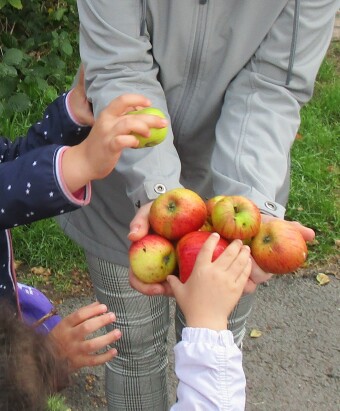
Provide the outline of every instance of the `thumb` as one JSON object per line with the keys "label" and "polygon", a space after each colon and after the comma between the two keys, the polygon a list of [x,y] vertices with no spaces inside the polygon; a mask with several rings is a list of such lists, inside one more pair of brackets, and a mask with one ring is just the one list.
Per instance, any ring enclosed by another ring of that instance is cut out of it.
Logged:
{"label": "thumb", "polygon": [[166,280],[170,286],[174,295],[176,299],[177,300],[181,300],[180,296],[181,296],[183,284],[175,275],[168,275],[166,278]]}
{"label": "thumb", "polygon": [[149,231],[149,222],[148,218],[149,212],[152,202],[151,202],[144,205],[140,208],[136,214],[136,215],[132,220],[130,224],[130,231],[128,235],[128,239],[131,241],[137,241],[147,235]]}

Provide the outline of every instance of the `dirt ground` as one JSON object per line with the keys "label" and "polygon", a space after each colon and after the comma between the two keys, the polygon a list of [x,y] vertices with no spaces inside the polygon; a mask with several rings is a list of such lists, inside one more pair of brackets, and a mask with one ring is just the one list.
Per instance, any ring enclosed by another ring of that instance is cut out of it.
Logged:
{"label": "dirt ground", "polygon": [[[248,322],[248,333],[244,341],[243,353],[244,359],[244,367],[247,379],[247,400],[246,411],[340,411],[340,287],[339,256],[325,266],[305,269],[294,275],[279,276],[258,288],[255,304]],[[74,376],[72,385],[63,392],[71,411],[105,411],[104,381],[103,366],[95,369],[85,369]],[[172,350],[174,343],[174,329],[171,325],[169,343],[169,381],[170,403],[175,401],[176,380],[173,370],[173,359]],[[61,312],[65,314],[91,301],[93,296],[69,298],[63,302]],[[328,275],[330,282],[322,286],[316,281],[316,275],[321,272]],[[256,338],[249,336],[252,330],[260,331],[261,335]]]}

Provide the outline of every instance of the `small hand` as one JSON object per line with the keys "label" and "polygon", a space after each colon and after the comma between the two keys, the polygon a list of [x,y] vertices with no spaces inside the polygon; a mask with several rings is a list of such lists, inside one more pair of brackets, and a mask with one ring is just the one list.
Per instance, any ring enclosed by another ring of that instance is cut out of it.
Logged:
{"label": "small hand", "polygon": [[74,371],[85,366],[95,366],[103,364],[117,355],[117,351],[114,347],[103,352],[97,353],[116,341],[121,337],[121,333],[117,328],[108,333],[97,337],[90,337],[91,334],[116,321],[116,315],[107,311],[107,307],[103,304],[96,302],[78,310],[64,318],[50,333],[59,346],[62,354],[69,361],[70,371]]}
{"label": "small hand", "polygon": [[248,280],[251,269],[250,250],[248,246],[244,246],[241,240],[236,240],[232,242],[216,260],[212,263],[212,258],[214,250],[220,238],[217,233],[213,233],[205,242],[197,257],[193,270],[189,278],[184,284],[177,278],[171,275],[166,278],[171,286],[177,302],[183,311],[188,327],[208,328],[216,330],[227,329],[227,318],[241,297],[244,287]]}
{"label": "small hand", "polygon": [[71,111],[72,116],[76,122],[82,125],[86,125],[93,126],[94,122],[94,118],[91,105],[88,100],[86,95],[85,88],[84,69],[82,64],[79,73],[78,84],[70,91],[69,100],[69,107]]}

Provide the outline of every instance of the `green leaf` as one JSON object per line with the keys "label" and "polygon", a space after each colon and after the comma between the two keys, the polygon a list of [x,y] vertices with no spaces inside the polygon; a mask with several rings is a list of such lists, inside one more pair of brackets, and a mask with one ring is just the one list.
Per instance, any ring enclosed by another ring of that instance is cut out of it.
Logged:
{"label": "green leaf", "polygon": [[47,81],[45,79],[37,77],[36,79],[36,83],[39,90],[43,91],[47,90],[49,86]]}
{"label": "green leaf", "polygon": [[16,89],[18,82],[18,78],[10,77],[9,77],[5,80],[7,81],[1,81],[0,84],[0,97],[1,99],[6,98],[12,95]]}
{"label": "green leaf", "polygon": [[0,0],[0,9],[1,9],[7,4],[7,0]]}
{"label": "green leaf", "polygon": [[14,113],[17,112],[22,112],[26,110],[30,107],[31,102],[29,98],[26,94],[22,93],[19,93],[9,98],[7,102],[7,109]]}
{"label": "green leaf", "polygon": [[63,41],[61,45],[61,50],[62,48],[63,53],[69,56],[71,56],[73,52],[73,49],[69,41]]}
{"label": "green leaf", "polygon": [[14,66],[10,66],[4,63],[0,63],[0,79],[1,79],[9,77],[16,77],[17,75],[17,71]]}
{"label": "green leaf", "polygon": [[13,6],[14,8],[18,9],[22,9],[23,7],[21,1],[22,0],[9,0],[9,4]]}
{"label": "green leaf", "polygon": [[[3,31],[0,36],[0,41],[6,49],[7,48],[17,48],[18,46],[18,41],[14,35],[8,32]],[[0,8],[1,10],[1,5]],[[0,1],[1,3],[1,0]]]}
{"label": "green leaf", "polygon": [[[4,112],[4,106],[2,102],[0,100],[0,115],[1,117]],[[1,2],[0,4],[0,9],[1,7]]]}
{"label": "green leaf", "polygon": [[10,66],[19,66],[22,61],[24,57],[24,53],[20,50],[16,48],[12,48],[7,50],[6,51],[3,58],[3,62]]}
{"label": "green leaf", "polygon": [[58,8],[54,14],[53,12],[53,19],[57,21],[61,21],[61,19],[62,19],[64,15],[67,10],[66,8],[59,8],[59,10]]}
{"label": "green leaf", "polygon": [[48,101],[52,101],[56,99],[58,95],[57,91],[54,87],[50,86],[46,89],[45,96],[47,100]]}

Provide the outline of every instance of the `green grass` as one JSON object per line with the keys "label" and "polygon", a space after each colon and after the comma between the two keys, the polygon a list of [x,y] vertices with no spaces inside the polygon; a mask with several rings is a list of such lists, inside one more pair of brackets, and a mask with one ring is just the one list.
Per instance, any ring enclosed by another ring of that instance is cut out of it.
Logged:
{"label": "green grass", "polygon": [[65,397],[62,396],[58,394],[51,396],[48,401],[48,411],[71,411],[71,409],[67,406],[65,404]]}
{"label": "green grass", "polygon": [[287,210],[287,217],[299,221],[315,230],[317,243],[310,250],[309,261],[320,261],[337,252],[335,242],[339,237],[339,200],[340,188],[339,184],[340,166],[340,86],[339,67],[340,43],[333,43],[327,58],[322,65],[318,75],[313,98],[301,111],[301,126],[299,132],[301,139],[296,140],[292,152],[292,185]]}
{"label": "green grass", "polygon": [[[302,123],[299,132],[302,138],[296,140],[292,152],[292,181],[291,192],[287,210],[287,218],[299,221],[315,230],[317,235],[317,243],[310,247],[310,260],[321,262],[331,255],[336,254],[335,240],[339,238],[339,165],[340,123],[339,118],[340,96],[340,79],[339,75],[340,43],[332,43],[329,53],[320,70],[316,84],[313,100],[301,110]],[[12,231],[16,258],[22,260],[30,266],[42,266],[52,269],[53,273],[50,280],[55,287],[67,290],[70,284],[68,273],[76,267],[81,270],[86,269],[82,250],[67,238],[63,234],[53,219],[37,222],[28,227],[19,227]],[[25,114],[19,114],[12,121],[0,120],[1,135],[17,136],[24,133],[30,125],[40,117],[51,96],[42,96],[40,100],[35,102],[35,110]],[[39,278],[35,279],[30,276],[30,282],[39,285]],[[75,61],[75,70],[78,65]],[[65,83],[69,83],[65,78]]]}

